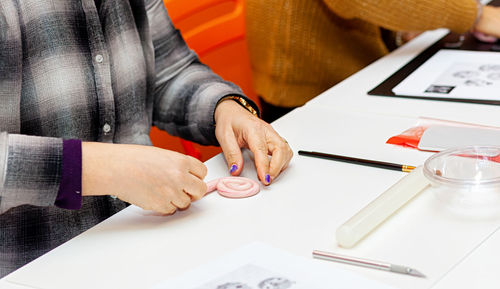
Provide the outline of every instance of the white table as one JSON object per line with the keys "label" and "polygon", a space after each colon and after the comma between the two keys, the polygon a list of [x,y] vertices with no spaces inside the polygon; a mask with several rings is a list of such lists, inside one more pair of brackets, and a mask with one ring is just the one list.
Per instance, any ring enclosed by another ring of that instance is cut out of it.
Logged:
{"label": "white table", "polygon": [[[445,210],[430,191],[425,191],[350,251],[336,246],[334,235],[336,228],[405,174],[398,172],[298,156],[295,156],[290,166],[274,184],[264,189],[255,197],[237,200],[224,198],[214,193],[195,203],[187,210],[170,217],[158,217],[132,206],[4,278],[2,282],[42,288],[91,288],[148,288],[160,281],[171,278],[216,258],[228,251],[254,241],[261,241],[308,258],[313,249],[327,250],[415,267],[427,275],[425,279],[333,263],[327,263],[334,268],[344,268],[400,288],[469,288],[481,283],[481,288],[497,288],[500,280],[496,275],[500,250],[498,229],[500,220],[471,220],[460,218]],[[426,33],[401,49],[380,60],[274,123],[275,128],[288,140],[294,150],[314,150],[407,164],[420,165],[431,154],[385,144],[388,138],[416,124],[418,115],[494,125],[500,125],[500,107],[396,98],[367,96],[365,92],[372,88],[445,33],[440,30]],[[209,169],[207,180],[227,175],[227,168],[221,154],[206,163]],[[247,153],[243,175],[256,179],[250,158]]]}

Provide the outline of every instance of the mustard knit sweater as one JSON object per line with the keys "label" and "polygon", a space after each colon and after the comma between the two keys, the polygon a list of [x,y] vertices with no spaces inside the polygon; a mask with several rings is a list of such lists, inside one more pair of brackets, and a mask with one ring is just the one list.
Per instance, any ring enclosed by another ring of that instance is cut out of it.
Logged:
{"label": "mustard knit sweater", "polygon": [[445,27],[462,34],[473,26],[477,12],[476,0],[246,0],[247,36],[256,92],[267,102],[277,106],[288,107],[299,106],[367,65],[388,52],[381,38],[380,26],[395,31],[420,31]]}

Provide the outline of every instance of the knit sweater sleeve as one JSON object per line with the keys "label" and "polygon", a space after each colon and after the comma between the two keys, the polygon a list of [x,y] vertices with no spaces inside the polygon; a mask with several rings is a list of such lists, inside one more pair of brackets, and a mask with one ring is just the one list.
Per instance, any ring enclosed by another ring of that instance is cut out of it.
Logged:
{"label": "knit sweater sleeve", "polygon": [[455,0],[453,1],[443,0],[338,0],[323,0],[328,7],[338,15],[347,19],[360,19],[385,28],[396,31],[421,31],[439,28],[448,28],[453,31],[459,33],[464,33],[473,26],[477,15],[477,2],[474,0]]}

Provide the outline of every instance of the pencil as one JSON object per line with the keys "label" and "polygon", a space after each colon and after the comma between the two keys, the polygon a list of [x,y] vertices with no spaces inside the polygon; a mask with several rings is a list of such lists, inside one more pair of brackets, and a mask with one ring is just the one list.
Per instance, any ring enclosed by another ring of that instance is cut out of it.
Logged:
{"label": "pencil", "polygon": [[363,159],[345,156],[325,153],[318,152],[312,151],[305,151],[299,150],[298,153],[299,155],[319,158],[337,161],[350,163],[354,164],[380,168],[393,170],[405,172],[409,172],[416,168],[414,166],[398,164],[380,161]]}

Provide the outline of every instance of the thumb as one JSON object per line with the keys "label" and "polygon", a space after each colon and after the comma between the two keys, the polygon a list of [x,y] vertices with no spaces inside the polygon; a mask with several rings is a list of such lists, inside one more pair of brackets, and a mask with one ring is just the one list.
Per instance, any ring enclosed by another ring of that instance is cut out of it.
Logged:
{"label": "thumb", "polygon": [[243,167],[243,159],[241,151],[233,132],[231,131],[224,137],[219,138],[219,143],[222,149],[228,166],[228,170],[231,175],[240,175]]}

